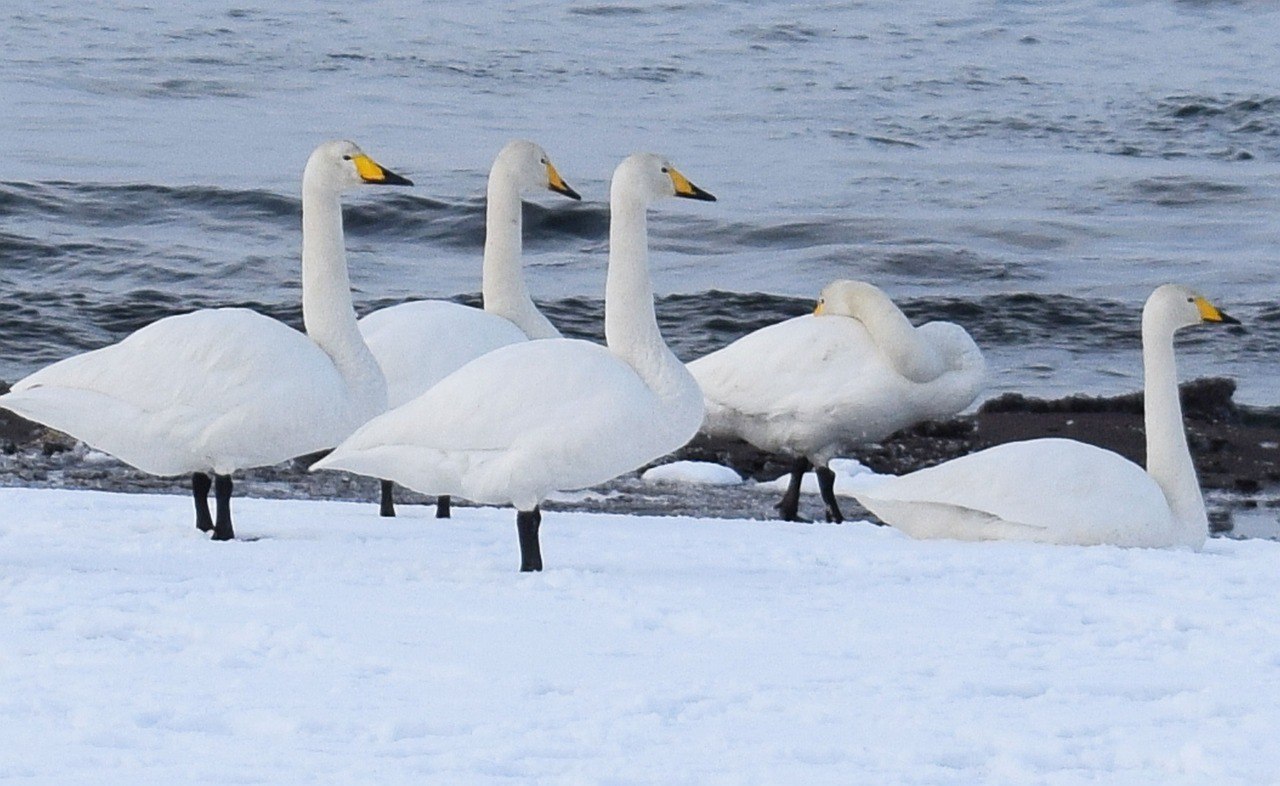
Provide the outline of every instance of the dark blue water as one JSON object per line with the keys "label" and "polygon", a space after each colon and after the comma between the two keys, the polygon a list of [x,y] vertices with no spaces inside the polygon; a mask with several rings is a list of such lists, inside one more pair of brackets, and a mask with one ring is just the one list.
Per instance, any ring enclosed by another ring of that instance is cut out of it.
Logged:
{"label": "dark blue water", "polygon": [[948,318],[967,326],[989,355],[992,391],[1112,393],[1139,387],[1137,315],[1147,291],[1165,281],[1189,282],[1249,324],[1246,336],[1201,330],[1182,340],[1182,373],[1235,376],[1246,403],[1278,405],[1276,271],[1280,238],[1280,8],[1268,3],[781,3],[500,4],[298,3],[125,4],[13,1],[0,10],[0,138],[6,151],[0,193],[0,378],[12,379],[64,355],[102,345],[157,317],[205,306],[242,304],[298,322],[298,178],[310,148],[327,137],[348,136],[419,184],[412,192],[352,198],[346,219],[352,272],[360,311],[412,297],[472,298],[479,288],[484,178],[493,155],[509,137],[531,137],[544,145],[585,202],[538,198],[528,209],[526,256],[531,289],[556,321],[574,335],[598,336],[606,250],[608,173],[636,148],[662,151],[721,200],[713,205],[665,204],[655,210],[651,234],[660,317],[673,346],[688,359],[761,325],[807,310],[821,286],[837,276],[869,279],[896,296],[915,320]]}

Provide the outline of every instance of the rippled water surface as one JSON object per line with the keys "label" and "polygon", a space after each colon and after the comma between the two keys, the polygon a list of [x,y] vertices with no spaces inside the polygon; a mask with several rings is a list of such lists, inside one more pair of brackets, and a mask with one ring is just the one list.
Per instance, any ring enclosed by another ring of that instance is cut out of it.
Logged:
{"label": "rippled water surface", "polygon": [[0,9],[0,141],[0,286],[0,378],[11,379],[63,355],[104,344],[159,316],[208,305],[247,304],[298,321],[298,178],[311,147],[330,136],[353,137],[383,163],[416,179],[415,190],[359,194],[350,200],[347,237],[360,310],[417,296],[468,297],[478,291],[485,173],[504,141],[519,135],[542,142],[585,202],[536,195],[526,214],[529,285],[557,321],[577,335],[598,335],[607,225],[607,177],[618,160],[637,148],[665,152],[720,202],[656,206],[651,244],[664,329],[688,359],[756,327],[806,310],[821,285],[836,277],[866,278],[886,288],[916,319],[947,318],[968,326],[990,357],[992,390],[1115,392],[1139,386],[1137,313],[1148,290],[1169,279],[1195,285],[1249,325],[1244,336],[1202,329],[1183,340],[1184,375],[1218,373],[1238,377],[1244,402],[1278,405],[1280,319],[1275,282],[1280,243],[1280,6],[1246,2],[886,3],[335,3],[69,3],[11,0]]}

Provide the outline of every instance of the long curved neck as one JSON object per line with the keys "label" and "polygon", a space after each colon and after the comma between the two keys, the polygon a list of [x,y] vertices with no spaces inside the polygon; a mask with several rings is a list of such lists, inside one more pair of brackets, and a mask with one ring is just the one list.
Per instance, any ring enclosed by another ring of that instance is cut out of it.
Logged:
{"label": "long curved neck", "polygon": [[611,200],[610,245],[605,297],[605,336],[610,350],[633,368],[652,390],[662,395],[679,380],[684,368],[667,347],[659,331],[654,310],[652,284],[649,276],[646,205],[639,200],[615,193]]}
{"label": "long curved neck", "polygon": [[1174,518],[1188,535],[1207,534],[1207,518],[1198,481],[1186,438],[1178,389],[1172,330],[1151,313],[1144,313],[1142,337],[1144,370],[1144,412],[1148,473],[1162,489]]}
{"label": "long curved neck", "polygon": [[887,357],[900,374],[913,381],[922,383],[934,380],[947,370],[945,361],[931,344],[925,340],[900,310],[887,298],[864,299],[857,316],[863,322],[876,344]]}
{"label": "long curved neck", "polygon": [[337,193],[308,184],[304,177],[303,192],[302,292],[304,326],[307,334],[333,361],[337,369],[350,386],[373,391],[370,395],[375,395],[380,384],[385,398],[385,385],[375,359],[360,335],[352,302],[345,252],[341,206]]}
{"label": "long curved neck", "polygon": [[511,321],[532,339],[560,337],[560,333],[535,306],[525,287],[522,272],[522,210],[518,185],[498,162],[494,166],[488,179],[486,217],[486,230],[482,276],[482,291],[484,310]]}

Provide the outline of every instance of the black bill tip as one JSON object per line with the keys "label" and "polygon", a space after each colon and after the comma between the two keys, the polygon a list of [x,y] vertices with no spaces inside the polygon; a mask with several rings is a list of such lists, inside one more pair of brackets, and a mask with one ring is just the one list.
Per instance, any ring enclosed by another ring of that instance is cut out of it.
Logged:
{"label": "black bill tip", "polygon": [[697,186],[690,183],[691,191],[686,192],[682,191],[677,192],[676,196],[684,198],[713,202],[717,200],[715,196]]}
{"label": "black bill tip", "polygon": [[566,183],[562,181],[558,184],[553,184],[548,186],[549,190],[558,193],[575,200],[581,200],[580,194]]}
{"label": "black bill tip", "polygon": [[383,179],[374,181],[366,181],[371,184],[378,185],[409,186],[414,185],[413,181],[384,168],[383,171]]}

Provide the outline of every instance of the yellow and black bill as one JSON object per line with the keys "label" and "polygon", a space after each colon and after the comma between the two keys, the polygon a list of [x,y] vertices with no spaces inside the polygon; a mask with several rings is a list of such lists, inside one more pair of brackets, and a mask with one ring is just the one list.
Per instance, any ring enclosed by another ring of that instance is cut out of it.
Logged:
{"label": "yellow and black bill", "polygon": [[546,165],[548,180],[548,187],[550,190],[576,200],[581,200],[580,194],[567,184],[552,164],[548,161]]}
{"label": "yellow and black bill", "polygon": [[374,161],[368,156],[363,154],[355,156],[353,160],[356,166],[358,174],[364,182],[369,184],[409,186],[413,185],[412,181],[389,170]]}
{"label": "yellow and black bill", "polygon": [[693,184],[681,173],[673,167],[667,167],[668,173],[673,183],[676,196],[705,201],[717,201],[715,196]]}

